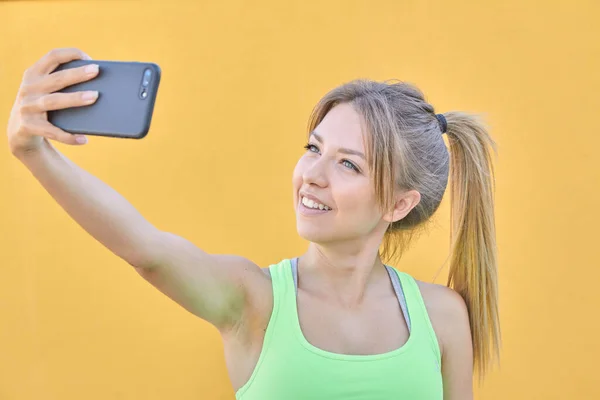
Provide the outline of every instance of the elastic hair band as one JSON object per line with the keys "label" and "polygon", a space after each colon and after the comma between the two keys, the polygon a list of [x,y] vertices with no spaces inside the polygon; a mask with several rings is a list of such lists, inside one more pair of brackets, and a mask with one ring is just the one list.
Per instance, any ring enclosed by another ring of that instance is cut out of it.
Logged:
{"label": "elastic hair band", "polygon": [[442,114],[437,114],[436,116],[438,120],[442,134],[446,133],[447,129],[447,121],[444,115]]}

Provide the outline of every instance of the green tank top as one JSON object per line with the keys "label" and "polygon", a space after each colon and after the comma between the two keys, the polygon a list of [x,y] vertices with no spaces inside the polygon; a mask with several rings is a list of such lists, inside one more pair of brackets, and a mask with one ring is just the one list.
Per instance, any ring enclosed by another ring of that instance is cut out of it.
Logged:
{"label": "green tank top", "polygon": [[248,382],[236,392],[236,400],[309,400],[383,400],[396,399],[443,400],[443,391],[441,369],[441,357],[437,340],[416,282],[410,275],[393,269],[398,276],[403,290],[411,326],[408,341],[401,347],[386,353],[371,355],[348,355],[329,352],[316,347],[308,342],[301,331],[297,312],[296,291],[290,260],[286,259],[269,267],[273,289],[274,303],[272,313],[266,330],[262,349],[256,366]]}

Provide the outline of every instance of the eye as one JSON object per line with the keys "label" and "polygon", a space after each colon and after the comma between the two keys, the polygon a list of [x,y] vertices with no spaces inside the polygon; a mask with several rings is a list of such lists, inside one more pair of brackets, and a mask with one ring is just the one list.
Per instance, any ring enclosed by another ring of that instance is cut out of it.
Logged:
{"label": "eye", "polygon": [[318,153],[319,151],[318,147],[310,143],[309,143],[304,146],[304,148],[308,151],[312,151],[310,152]]}
{"label": "eye", "polygon": [[342,164],[349,168],[355,170],[353,171],[359,172],[359,169],[351,162],[347,160],[342,160]]}

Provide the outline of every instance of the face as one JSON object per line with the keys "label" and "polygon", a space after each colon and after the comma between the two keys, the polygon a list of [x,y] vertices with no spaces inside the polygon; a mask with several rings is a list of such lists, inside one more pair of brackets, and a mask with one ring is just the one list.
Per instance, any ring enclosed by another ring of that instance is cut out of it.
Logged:
{"label": "face", "polygon": [[298,234],[305,239],[317,243],[339,242],[369,237],[387,227],[377,203],[372,179],[365,156],[365,145],[360,116],[350,104],[340,104],[331,110],[310,136],[305,154],[299,160],[293,173],[294,204],[296,212]]}

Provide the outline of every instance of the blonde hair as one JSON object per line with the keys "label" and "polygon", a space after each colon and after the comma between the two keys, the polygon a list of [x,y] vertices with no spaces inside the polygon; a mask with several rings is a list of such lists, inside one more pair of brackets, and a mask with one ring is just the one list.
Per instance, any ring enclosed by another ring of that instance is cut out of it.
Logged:
{"label": "blonde hair", "polygon": [[382,212],[390,210],[394,203],[394,190],[417,190],[421,195],[421,201],[404,218],[390,224],[383,241],[381,255],[384,260],[399,259],[414,238],[423,231],[427,222],[438,208],[449,181],[451,208],[451,249],[449,273],[447,285],[459,293],[467,305],[473,341],[474,368],[482,379],[492,361],[499,359],[501,337],[499,323],[498,304],[497,260],[494,213],[494,173],[490,150],[496,151],[495,143],[478,118],[462,112],[445,112],[449,152],[443,139],[439,121],[433,107],[426,102],[421,91],[410,84],[394,81],[378,82],[367,80],[355,80],[333,89],[320,100],[311,113],[308,133],[312,132],[332,108],[341,103],[350,103],[362,117],[363,131],[368,133],[365,138],[367,158],[374,181],[375,190]]}

